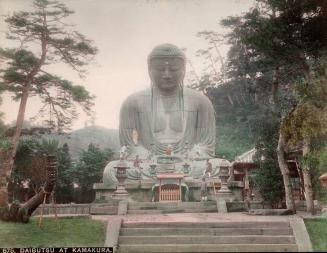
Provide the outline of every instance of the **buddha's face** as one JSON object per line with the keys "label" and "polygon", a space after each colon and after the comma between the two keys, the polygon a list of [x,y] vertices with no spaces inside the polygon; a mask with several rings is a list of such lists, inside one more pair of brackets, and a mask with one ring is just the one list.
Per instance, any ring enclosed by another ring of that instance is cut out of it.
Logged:
{"label": "buddha's face", "polygon": [[155,58],[151,59],[149,66],[149,71],[151,79],[155,86],[159,88],[162,91],[166,93],[170,93],[175,91],[183,81],[185,73],[185,65],[183,59],[179,58],[167,57],[161,58]]}

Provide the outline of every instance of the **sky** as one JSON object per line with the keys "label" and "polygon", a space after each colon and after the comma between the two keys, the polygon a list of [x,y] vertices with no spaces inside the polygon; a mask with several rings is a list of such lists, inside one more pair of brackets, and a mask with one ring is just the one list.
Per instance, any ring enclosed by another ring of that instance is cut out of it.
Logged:
{"label": "sky", "polygon": [[[186,48],[186,55],[193,65],[197,73],[202,73],[204,60],[196,56],[196,51],[207,47],[204,39],[196,36],[197,32],[212,30],[221,33],[228,32],[218,24],[222,18],[234,15],[238,15],[248,10],[253,4],[253,0],[64,0],[64,4],[76,12],[66,21],[75,25],[74,29],[90,38],[99,51],[94,61],[87,68],[88,76],[81,80],[75,72],[64,64],[58,64],[50,68],[52,72],[77,84],[85,86],[87,90],[96,97],[93,109],[95,113],[95,124],[106,128],[117,129],[119,125],[119,113],[120,107],[126,97],[134,92],[150,87],[150,82],[147,70],[147,56],[155,45],[166,43],[172,43],[181,48]],[[0,0],[0,15],[10,15],[15,11],[28,10],[31,6],[32,0]],[[4,114],[6,123],[10,123],[16,119],[19,104],[11,99],[10,94],[6,93],[3,96],[3,102],[0,109]],[[32,97],[28,100],[26,115],[27,120],[37,114],[40,104],[36,98]],[[5,39],[6,25],[0,16],[0,47],[9,47],[13,46],[12,42]],[[84,127],[86,123],[90,125],[90,119],[81,113],[79,117],[72,126],[72,130]],[[226,55],[229,46],[223,45],[219,48],[222,55]]]}

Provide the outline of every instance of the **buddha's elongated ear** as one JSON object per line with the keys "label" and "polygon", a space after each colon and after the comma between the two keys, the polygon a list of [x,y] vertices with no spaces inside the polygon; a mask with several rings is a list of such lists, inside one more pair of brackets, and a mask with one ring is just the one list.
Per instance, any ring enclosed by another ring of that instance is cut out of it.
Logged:
{"label": "buddha's elongated ear", "polygon": [[154,84],[154,80],[152,70],[152,68],[149,62],[148,67],[148,71],[151,82],[151,86],[155,85]]}

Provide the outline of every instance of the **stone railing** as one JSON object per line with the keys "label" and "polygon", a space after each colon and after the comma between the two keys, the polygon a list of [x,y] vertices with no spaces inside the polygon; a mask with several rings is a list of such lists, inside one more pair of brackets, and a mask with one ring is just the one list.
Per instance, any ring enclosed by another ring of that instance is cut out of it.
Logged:
{"label": "stone railing", "polygon": [[97,214],[110,215],[114,215],[118,213],[118,202],[113,202],[109,203],[99,203],[77,204],[73,204],[75,203],[67,204],[45,204],[42,208],[42,205],[39,206],[33,214],[34,215],[41,215],[42,209],[43,207],[43,215],[54,214],[63,215],[61,214],[68,215],[82,215]]}
{"label": "stone railing", "polygon": [[33,214],[34,215],[40,215],[41,213],[42,207],[43,209],[43,215],[53,214],[57,213],[58,214],[90,214],[91,206],[91,204],[75,204],[71,203],[73,204],[55,204],[57,205],[51,204],[45,204],[44,206],[40,205],[35,211]]}

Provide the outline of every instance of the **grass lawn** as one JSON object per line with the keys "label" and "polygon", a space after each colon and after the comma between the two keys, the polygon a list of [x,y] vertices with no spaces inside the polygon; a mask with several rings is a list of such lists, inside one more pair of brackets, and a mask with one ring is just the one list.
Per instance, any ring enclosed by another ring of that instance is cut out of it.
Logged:
{"label": "grass lawn", "polygon": [[93,220],[86,218],[61,218],[57,219],[51,218],[44,218],[40,229],[38,226],[38,218],[32,218],[28,224],[5,222],[0,221],[0,247],[62,247],[66,246],[70,247],[79,246],[104,246],[106,226],[103,222]]}
{"label": "grass lawn", "polygon": [[312,243],[314,251],[327,251],[327,221],[326,217],[321,219],[305,219],[304,221]]}

